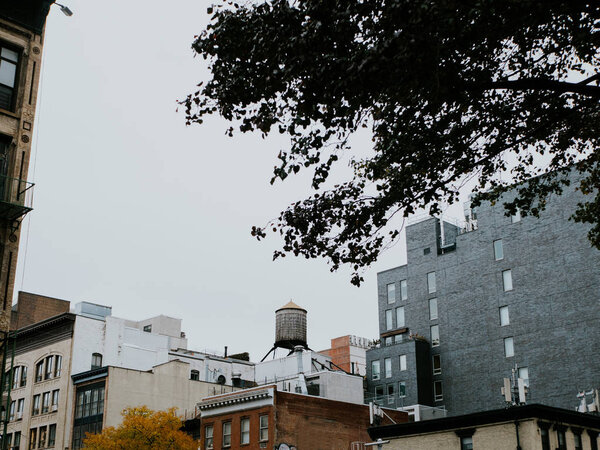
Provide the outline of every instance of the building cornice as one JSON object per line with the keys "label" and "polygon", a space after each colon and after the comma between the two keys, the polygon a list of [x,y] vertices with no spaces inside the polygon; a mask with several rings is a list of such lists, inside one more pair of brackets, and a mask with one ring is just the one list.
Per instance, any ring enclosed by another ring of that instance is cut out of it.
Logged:
{"label": "building cornice", "polygon": [[217,398],[205,400],[197,404],[198,408],[203,411],[215,408],[254,401],[273,397],[272,388],[267,388],[246,392],[233,394]]}
{"label": "building cornice", "polygon": [[600,430],[600,417],[594,415],[581,413],[559,408],[552,407],[539,404],[521,406],[480,412],[458,416],[454,416],[423,421],[369,428],[368,432],[372,439],[389,438],[446,431],[452,431],[462,428],[468,428],[499,423],[531,419],[536,419],[554,424],[558,423],[573,425]]}

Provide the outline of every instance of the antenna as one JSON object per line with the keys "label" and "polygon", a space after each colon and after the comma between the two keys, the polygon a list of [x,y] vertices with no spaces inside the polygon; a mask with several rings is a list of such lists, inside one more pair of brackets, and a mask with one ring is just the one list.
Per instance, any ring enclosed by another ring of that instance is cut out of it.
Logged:
{"label": "antenna", "polygon": [[514,367],[511,371],[511,378],[503,378],[503,386],[501,389],[501,393],[504,397],[507,406],[517,406],[526,404],[526,396],[528,392],[528,388],[525,384],[525,380],[518,377],[519,368],[516,362]]}

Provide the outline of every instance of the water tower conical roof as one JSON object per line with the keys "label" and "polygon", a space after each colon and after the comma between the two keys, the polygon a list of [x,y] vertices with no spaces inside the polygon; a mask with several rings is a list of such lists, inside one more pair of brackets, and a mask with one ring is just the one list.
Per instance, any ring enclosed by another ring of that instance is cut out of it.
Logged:
{"label": "water tower conical roof", "polygon": [[305,309],[299,306],[292,301],[290,300],[287,304],[280,308],[275,311],[277,312],[286,309],[295,309],[307,312]]}

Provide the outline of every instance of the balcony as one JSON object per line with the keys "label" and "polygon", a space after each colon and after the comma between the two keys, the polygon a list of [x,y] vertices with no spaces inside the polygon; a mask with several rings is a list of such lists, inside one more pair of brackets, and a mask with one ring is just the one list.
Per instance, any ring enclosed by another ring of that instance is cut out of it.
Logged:
{"label": "balcony", "polygon": [[34,184],[20,179],[0,175],[0,219],[9,221],[13,221],[23,216],[32,210],[33,190]]}

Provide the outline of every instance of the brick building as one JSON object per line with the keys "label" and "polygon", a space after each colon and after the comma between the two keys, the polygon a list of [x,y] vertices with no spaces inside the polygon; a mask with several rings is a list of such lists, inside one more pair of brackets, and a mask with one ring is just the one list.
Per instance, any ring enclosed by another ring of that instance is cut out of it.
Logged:
{"label": "brick building", "polygon": [[37,95],[41,66],[45,20],[53,0],[20,0],[19,2],[0,2],[0,331],[6,332],[9,327],[15,273],[16,269],[20,234],[20,225],[23,218],[32,208],[32,184],[27,179],[33,133]]}
{"label": "brick building", "polygon": [[318,352],[329,357],[334,365],[351,374],[366,375],[366,350],[369,346],[370,342],[368,339],[352,335],[347,335],[337,338],[331,339],[331,348]]}
{"label": "brick building", "polygon": [[[378,273],[378,302],[381,345],[367,352],[367,375],[369,396],[387,405],[398,407],[420,404],[447,408],[449,414],[456,415],[504,407],[504,400],[500,392],[503,381],[517,365],[517,374],[529,388],[527,401],[568,409],[577,406],[577,393],[600,386],[600,368],[593,349],[600,347],[600,251],[591,247],[587,237],[589,225],[568,220],[583,194],[576,189],[578,173],[571,173],[571,185],[565,187],[563,195],[550,197],[539,218],[515,216],[507,217],[501,200],[494,205],[485,203],[467,214],[472,220],[466,228],[434,218],[414,222],[406,228],[407,264]],[[515,194],[509,191],[504,198],[511,201]]]}
{"label": "brick building", "polygon": [[[249,450],[274,449],[349,450],[353,443],[357,444],[369,442],[367,430],[370,425],[370,417],[369,406],[336,401],[318,397],[281,391],[271,385],[205,398],[198,405],[200,412],[200,448],[204,450],[229,448],[234,449],[245,448]],[[408,420],[408,414],[399,411],[387,410],[382,424],[402,423]]]}

